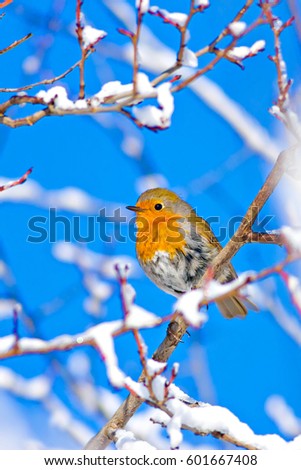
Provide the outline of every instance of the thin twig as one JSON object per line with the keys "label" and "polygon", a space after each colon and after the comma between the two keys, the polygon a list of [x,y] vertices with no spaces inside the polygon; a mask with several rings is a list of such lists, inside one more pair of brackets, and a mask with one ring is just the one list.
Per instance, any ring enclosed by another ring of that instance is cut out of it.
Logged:
{"label": "thin twig", "polygon": [[[43,85],[49,85],[64,78],[70,73],[77,67],[81,64],[81,60],[79,60],[64,72],[61,74],[55,77],[49,79],[45,79],[22,87],[14,88],[0,88],[0,92],[17,93],[21,91],[26,91],[35,87]],[[89,50],[89,54],[93,51]]]}
{"label": "thin twig", "polygon": [[139,66],[138,57],[139,59],[138,45],[139,37],[140,37],[143,15],[143,13],[141,8],[142,2],[142,0],[140,0],[139,5],[137,9],[137,22],[136,33],[132,35],[131,40],[132,38],[133,50],[133,89],[132,93],[134,97],[135,96],[137,92],[137,81]]}
{"label": "thin twig", "polygon": [[81,58],[79,62],[80,80],[79,99],[84,99],[85,97],[85,88],[84,69],[86,57],[86,49],[84,48],[83,41],[83,29],[84,29],[81,22],[81,7],[83,3],[83,1],[81,0],[77,0],[76,9],[76,31],[77,37],[81,52]]}
{"label": "thin twig", "polygon": [[194,7],[194,0],[190,0],[190,7],[189,12],[187,16],[187,18],[183,26],[179,27],[180,33],[180,44],[177,55],[176,68],[181,67],[183,64],[183,60],[187,39],[188,27],[191,20],[198,10]]}
{"label": "thin twig", "polygon": [[[217,49],[216,45],[224,36],[221,32],[221,37],[216,38],[208,47],[205,52],[210,52],[215,54],[215,57],[206,65],[201,69],[200,69],[172,89],[172,92],[177,92],[188,86],[191,83],[201,76],[212,70],[217,64],[222,59],[226,59],[242,67],[241,62],[237,60],[232,58],[229,53],[236,45],[240,37],[233,36],[229,44],[223,49]],[[252,24],[248,27],[243,35],[247,34],[256,28],[260,25],[264,23],[264,21],[260,15]],[[226,31],[229,35],[229,30],[227,26],[224,31]],[[245,9],[242,10],[245,12]]]}
{"label": "thin twig", "polygon": [[4,191],[18,185],[24,184],[23,183],[27,180],[28,176],[32,173],[32,168],[31,168],[27,170],[26,173],[16,180],[11,181],[7,183],[4,185],[0,186],[0,192]]}
{"label": "thin twig", "polygon": [[[229,34],[229,29],[227,25],[216,38],[209,43],[209,44],[195,52],[196,57],[200,57],[204,55],[209,52],[213,52],[218,43],[225,37]],[[152,85],[155,86],[167,79],[175,72],[181,68],[182,63],[178,64],[178,59],[175,64],[167,70],[161,74],[152,81]],[[242,7],[232,20],[230,23],[240,21],[247,11],[252,5],[254,2],[254,0],[247,0],[246,4]],[[181,48],[181,42],[180,45]]]}
{"label": "thin twig", "polygon": [[20,39],[15,41],[11,44],[5,48],[1,50],[0,51],[0,55],[1,55],[9,51],[18,46],[24,42],[31,37],[32,37],[32,33],[29,33]]}

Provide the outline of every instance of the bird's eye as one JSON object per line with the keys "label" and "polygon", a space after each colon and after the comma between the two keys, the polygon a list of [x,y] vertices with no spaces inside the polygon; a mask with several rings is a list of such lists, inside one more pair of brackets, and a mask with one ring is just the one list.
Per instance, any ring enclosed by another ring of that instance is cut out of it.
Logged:
{"label": "bird's eye", "polygon": [[155,204],[154,208],[156,209],[154,210],[160,211],[163,207],[164,206],[160,203],[156,203],[158,204]]}

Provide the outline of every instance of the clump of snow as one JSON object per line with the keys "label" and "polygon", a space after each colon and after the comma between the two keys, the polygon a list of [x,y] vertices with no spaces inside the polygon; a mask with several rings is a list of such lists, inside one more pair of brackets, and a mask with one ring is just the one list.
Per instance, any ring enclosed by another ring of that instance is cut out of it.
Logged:
{"label": "clump of snow", "polygon": [[173,96],[171,92],[171,84],[168,82],[157,87],[157,98],[160,108],[150,105],[133,108],[133,114],[140,122],[143,125],[150,128],[159,128],[163,129],[169,127],[171,123],[171,117],[173,113],[174,109],[174,100]]}
{"label": "clump of snow", "polygon": [[[104,102],[106,98],[121,94],[130,95],[133,91],[133,83],[123,84],[119,81],[111,81],[104,84],[99,92],[92,96],[91,101],[92,106],[96,106]],[[156,96],[156,90],[151,84],[149,78],[146,74],[142,72],[138,72],[137,77],[137,89],[138,93],[148,96],[152,95]],[[116,102],[121,102],[129,97],[127,96],[116,99]]]}
{"label": "clump of snow", "polygon": [[138,93],[145,95],[151,94],[155,92],[156,94],[156,90],[151,84],[149,78],[146,74],[142,72],[138,72],[137,77],[137,89]]}
{"label": "clump of snow", "polygon": [[195,68],[198,66],[198,59],[194,52],[189,49],[186,47],[184,50],[183,61],[183,65],[186,66],[190,67]]}
{"label": "clump of snow", "polygon": [[182,315],[188,324],[194,327],[198,327],[207,321],[207,316],[204,312],[200,312],[200,303],[204,300],[204,295],[203,291],[199,290],[193,290],[182,295],[174,305],[174,310]]}
{"label": "clump of snow", "polygon": [[233,48],[229,51],[228,52],[228,57],[229,57],[234,60],[238,60],[239,61],[244,59],[248,57],[250,53],[250,48],[246,46],[239,46]]}
{"label": "clump of snow", "polygon": [[265,48],[266,44],[265,40],[258,40],[250,47],[250,51],[252,55],[256,55],[259,52],[263,51]]}
{"label": "clump of snow", "polygon": [[130,378],[131,377],[126,377],[124,380],[124,385],[132,392],[139,397],[144,399],[146,400],[150,398],[149,396],[149,392],[145,384],[140,382],[137,382]]}
{"label": "clump of snow", "polygon": [[80,99],[75,101],[74,106],[77,109],[86,109],[88,108],[88,104],[86,100],[84,99]]}
{"label": "clump of snow", "polygon": [[163,115],[166,121],[170,123],[170,119],[172,114],[174,110],[174,99],[172,94],[170,90],[171,90],[171,84],[169,83],[164,83],[158,87],[157,90],[157,99],[160,106],[162,110]]}
{"label": "clump of snow", "polygon": [[241,46],[235,47],[230,50],[227,55],[232,59],[237,61],[241,61],[249,57],[251,57],[257,55],[257,54],[265,49],[265,41],[263,40],[257,40],[251,47],[245,46]]}
{"label": "clump of snow", "polygon": [[204,323],[207,319],[206,313],[200,311],[201,304],[205,304],[217,300],[222,297],[229,295],[233,292],[238,290],[243,287],[248,281],[251,278],[256,274],[254,271],[247,271],[238,276],[237,278],[230,282],[225,284],[220,283],[214,279],[209,281],[204,288],[195,289],[185,293],[179,297],[178,301],[174,304],[174,309],[181,314],[182,314],[186,322],[191,326],[198,327]]}
{"label": "clump of snow", "polygon": [[147,442],[142,440],[137,440],[132,432],[124,430],[125,429],[118,429],[115,435],[117,437],[117,441],[115,443],[117,449],[120,450],[131,450],[152,451],[157,450],[156,448]]}
{"label": "clump of snow", "polygon": [[170,438],[170,445],[171,449],[175,449],[179,447],[183,439],[183,438],[181,430],[181,417],[179,416],[173,416],[169,421],[166,426],[167,432]]}
{"label": "clump of snow", "polygon": [[229,30],[232,35],[236,37],[237,37],[243,34],[246,29],[247,25],[245,22],[241,21],[236,21],[238,22],[233,22],[229,24]]}
{"label": "clump of snow", "polygon": [[136,119],[143,125],[150,128],[158,128],[163,127],[162,122],[163,118],[162,113],[162,111],[156,107],[151,105],[146,105],[148,106],[138,107],[134,107],[133,109],[133,113]]}
{"label": "clump of snow", "polygon": [[131,329],[135,329],[148,328],[155,326],[161,323],[161,318],[152,313],[137,305],[133,304],[130,308],[125,320],[125,324],[127,328]]}
{"label": "clump of snow", "polygon": [[99,92],[92,96],[91,101],[91,105],[93,106],[97,106],[102,103],[103,103],[106,98],[113,96],[118,94],[129,93],[132,91],[133,87],[132,83],[130,84],[124,84],[124,85],[119,81],[112,81],[104,84]]}
{"label": "clump of snow", "polygon": [[83,45],[85,49],[96,44],[96,43],[107,35],[107,32],[95,28],[89,25],[86,25],[83,29],[82,33]]}
{"label": "clump of snow", "polygon": [[149,9],[149,0],[136,0],[136,4],[135,5],[137,9],[139,9],[142,14],[146,14]]}
{"label": "clump of snow", "polygon": [[121,370],[118,365],[118,359],[115,351],[114,344],[113,336],[114,332],[122,327],[122,321],[115,321],[109,322],[101,323],[87,330],[87,335],[91,337],[95,342],[100,352],[105,364],[106,368],[107,376],[109,380],[112,385],[118,388],[124,385],[125,374]]}
{"label": "clump of snow", "polygon": [[153,14],[157,15],[161,17],[166,21],[178,27],[183,27],[186,23],[188,16],[189,15],[179,12],[170,12],[164,9],[161,9],[157,6],[153,6],[149,8],[149,12]]}
{"label": "clump of snow", "polygon": [[36,95],[36,97],[41,99],[45,102],[44,103],[48,104],[53,101],[54,107],[57,108],[65,110],[70,109],[74,109],[75,106],[73,101],[71,101],[68,97],[67,92],[65,88],[61,86],[54,86],[46,91],[44,90],[39,91]]}
{"label": "clump of snow", "polygon": [[187,14],[182,13],[178,12],[171,12],[173,13],[167,12],[169,14],[165,15],[165,16],[168,20],[180,27],[183,27],[185,24],[187,20]]}
{"label": "clump of snow", "polygon": [[159,374],[160,374],[166,369],[167,365],[167,363],[163,362],[159,362],[155,360],[151,359],[148,359],[146,363],[146,369],[149,376],[153,376]]}
{"label": "clump of snow", "polygon": [[195,0],[194,3],[195,8],[204,7],[209,7],[210,3],[209,4],[209,0]]}
{"label": "clump of snow", "polygon": [[167,382],[165,377],[161,375],[158,375],[153,378],[151,383],[152,391],[157,401],[162,402],[166,396],[166,382]]}

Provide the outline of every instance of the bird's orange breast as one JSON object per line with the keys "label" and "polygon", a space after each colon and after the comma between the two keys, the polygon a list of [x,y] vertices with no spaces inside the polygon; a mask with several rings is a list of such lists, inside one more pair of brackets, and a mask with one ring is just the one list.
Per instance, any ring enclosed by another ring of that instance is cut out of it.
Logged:
{"label": "bird's orange breast", "polygon": [[185,233],[180,223],[181,216],[169,213],[161,213],[157,214],[149,213],[146,211],[138,215],[136,222],[137,230],[136,249],[138,258],[144,263],[146,263],[154,258],[157,251],[163,251],[168,253],[171,259],[180,251],[184,252],[186,244]]}

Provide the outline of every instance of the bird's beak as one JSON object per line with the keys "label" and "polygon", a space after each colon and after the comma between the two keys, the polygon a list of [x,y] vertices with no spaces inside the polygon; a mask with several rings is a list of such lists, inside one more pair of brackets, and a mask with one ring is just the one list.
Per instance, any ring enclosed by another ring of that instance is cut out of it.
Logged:
{"label": "bird's beak", "polygon": [[143,212],[144,210],[143,208],[136,206],[126,206],[127,209],[135,212]]}

